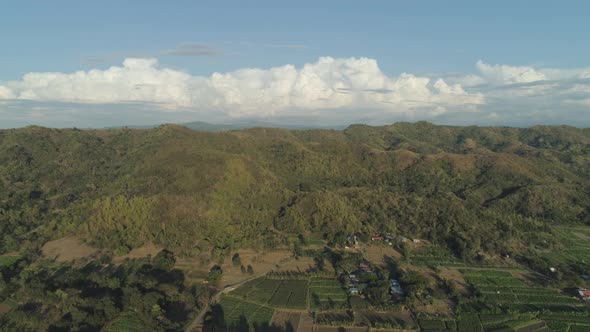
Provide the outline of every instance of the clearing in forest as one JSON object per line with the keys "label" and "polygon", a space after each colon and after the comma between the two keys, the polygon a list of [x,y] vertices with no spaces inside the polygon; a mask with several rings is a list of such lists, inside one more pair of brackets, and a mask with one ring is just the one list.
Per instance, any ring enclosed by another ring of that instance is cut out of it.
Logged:
{"label": "clearing in forest", "polygon": [[74,237],[67,237],[47,242],[41,249],[43,254],[47,258],[55,259],[58,262],[68,262],[79,259],[88,257],[95,256],[99,253],[99,250],[88,245],[78,238]]}

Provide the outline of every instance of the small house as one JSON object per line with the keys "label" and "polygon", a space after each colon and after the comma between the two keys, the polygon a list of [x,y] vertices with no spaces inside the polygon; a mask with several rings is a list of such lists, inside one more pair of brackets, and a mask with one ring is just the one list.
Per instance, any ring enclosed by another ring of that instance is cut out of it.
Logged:
{"label": "small house", "polygon": [[352,295],[357,295],[359,294],[359,290],[357,288],[353,287],[352,287],[348,289],[349,294]]}
{"label": "small house", "polygon": [[392,294],[393,295],[398,295],[403,294],[403,291],[398,281],[394,279],[391,279],[390,282],[390,291]]}
{"label": "small house", "polygon": [[366,263],[365,262],[361,262],[359,265],[359,269],[363,272],[370,273],[372,272],[372,268]]}
{"label": "small house", "polygon": [[578,295],[582,300],[586,301],[590,301],[590,290],[583,288],[579,288],[578,291]]}

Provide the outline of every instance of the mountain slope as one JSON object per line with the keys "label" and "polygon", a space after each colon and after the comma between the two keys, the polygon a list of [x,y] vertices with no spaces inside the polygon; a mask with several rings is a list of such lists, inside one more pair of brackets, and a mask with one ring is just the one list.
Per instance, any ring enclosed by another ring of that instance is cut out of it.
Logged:
{"label": "mountain slope", "polygon": [[81,236],[94,245],[125,252],[150,240],[183,254],[224,253],[236,247],[274,247],[286,242],[290,234],[320,234],[330,241],[340,242],[348,234],[390,232],[428,239],[446,247],[463,257],[473,257],[480,251],[499,252],[524,250],[527,245],[558,246],[551,238],[547,225],[555,223],[590,223],[590,134],[587,130],[568,127],[494,128],[437,126],[422,122],[376,127],[353,125],[344,130],[295,130],[260,128],[215,133],[194,131],[182,126],[166,125],[151,129],[62,130],[33,127],[0,131],[0,201],[1,253],[25,247],[33,250],[49,239],[73,233]]}

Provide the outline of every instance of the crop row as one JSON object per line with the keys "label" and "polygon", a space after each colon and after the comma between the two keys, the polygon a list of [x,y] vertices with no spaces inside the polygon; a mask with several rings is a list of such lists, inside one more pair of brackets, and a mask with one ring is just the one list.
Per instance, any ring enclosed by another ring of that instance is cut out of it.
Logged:
{"label": "crop row", "polygon": [[516,287],[523,287],[524,283],[520,280],[516,278],[512,277],[496,277],[474,276],[467,276],[467,281],[476,287],[483,286],[502,286],[507,287],[505,286]]}
{"label": "crop row", "polygon": [[534,304],[547,304],[570,305],[576,305],[580,303],[577,299],[571,297],[555,295],[528,295],[524,294],[516,295],[509,293],[484,293],[482,298],[486,301],[498,303],[511,303]]}
{"label": "crop row", "polygon": [[251,325],[268,325],[275,310],[253,303],[239,300],[239,299],[231,297],[223,297],[220,303],[222,309],[223,319],[228,326],[237,326],[242,321],[244,321]]}
{"label": "crop row", "polygon": [[463,274],[469,277],[478,276],[482,277],[497,278],[506,278],[513,277],[511,273],[507,271],[491,270],[480,269],[476,270],[477,269],[470,270],[464,269],[460,270]]}

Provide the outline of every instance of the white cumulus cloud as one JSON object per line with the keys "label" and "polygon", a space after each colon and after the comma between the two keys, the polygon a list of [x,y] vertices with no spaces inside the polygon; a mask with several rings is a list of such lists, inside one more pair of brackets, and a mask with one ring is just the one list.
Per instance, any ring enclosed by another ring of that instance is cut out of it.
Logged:
{"label": "white cumulus cloud", "polygon": [[6,82],[0,85],[0,99],[19,99],[24,100],[87,103],[117,103],[132,102],[161,104],[163,110],[175,109],[221,111],[233,117],[250,117],[274,115],[295,110],[310,110],[364,107],[380,109],[386,112],[405,112],[417,109],[439,113],[441,109],[450,110],[484,104],[484,96],[478,93],[468,93],[458,84],[448,84],[441,78],[433,83],[430,78],[404,74],[397,77],[389,77],[380,70],[376,60],[367,58],[342,58],[322,57],[315,62],[306,64],[300,68],[288,65],[266,69],[248,68],[226,73],[214,73],[210,76],[195,76],[178,70],[161,67],[156,59],[127,58],[121,66],[114,66],[105,70],[80,71],[72,73],[28,73],[19,81]]}
{"label": "white cumulus cloud", "polygon": [[11,89],[8,88],[0,85],[0,99],[11,99],[15,98],[15,96]]}
{"label": "white cumulus cloud", "polygon": [[527,83],[546,80],[546,76],[532,67],[526,66],[493,65],[487,64],[480,60],[475,64],[482,77],[485,81],[494,84],[504,84]]}
{"label": "white cumulus cloud", "polygon": [[20,125],[33,123],[54,125],[58,123],[90,127],[99,123],[111,125],[166,122],[199,120],[219,122],[259,118],[275,121],[296,121],[309,124],[362,122],[380,124],[403,120],[428,120],[440,123],[457,124],[477,124],[528,125],[541,123],[556,124],[590,125],[590,68],[542,68],[477,62],[472,73],[437,76],[419,76],[408,73],[392,76],[382,72],[376,60],[369,58],[344,58],[323,57],[301,66],[287,65],[268,68],[245,68],[229,72],[216,72],[205,77],[162,66],[154,58],[126,58],[122,64],[108,68],[67,73],[37,72],[25,74],[20,80],[0,82],[0,126]]}

